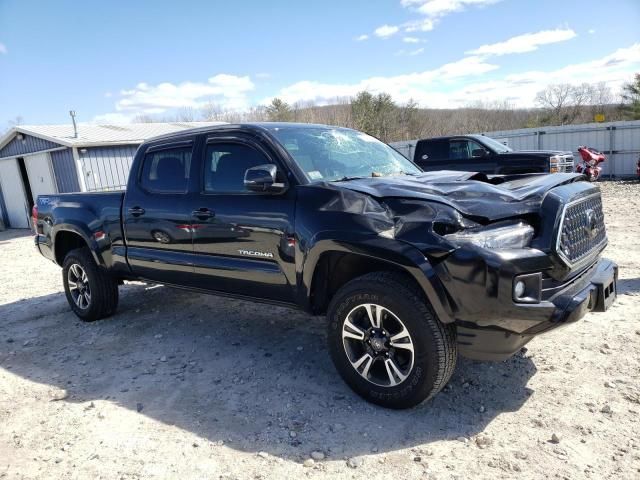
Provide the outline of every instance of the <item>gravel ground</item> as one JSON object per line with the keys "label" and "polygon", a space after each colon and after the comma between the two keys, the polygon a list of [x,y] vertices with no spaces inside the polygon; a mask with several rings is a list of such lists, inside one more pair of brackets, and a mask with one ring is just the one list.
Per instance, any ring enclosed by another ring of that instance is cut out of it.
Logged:
{"label": "gravel ground", "polygon": [[590,314],[580,322],[532,341],[525,352],[501,363],[481,363],[461,359],[449,386],[435,399],[409,411],[388,411],[363,402],[341,382],[326,352],[323,319],[284,309],[135,283],[122,287],[119,312],[108,320],[84,325],[70,312],[62,291],[60,268],[36,255],[28,231],[0,231],[0,478],[209,478],[214,479],[309,478],[556,478],[567,479],[640,478],[640,184],[633,182],[602,182],[610,244],[605,254],[620,265],[619,299],[606,314]]}

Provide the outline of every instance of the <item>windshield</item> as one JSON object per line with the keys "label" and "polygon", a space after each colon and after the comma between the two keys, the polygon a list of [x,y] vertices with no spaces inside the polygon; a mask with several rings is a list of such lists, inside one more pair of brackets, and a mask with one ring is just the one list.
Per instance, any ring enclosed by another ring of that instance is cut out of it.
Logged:
{"label": "windshield", "polygon": [[420,173],[420,169],[395,150],[373,137],[357,131],[343,128],[319,127],[293,127],[276,127],[271,129],[271,133],[277,138],[305,174],[309,181],[331,181],[348,180],[354,178],[400,175],[406,174],[413,175]]}
{"label": "windshield", "polygon": [[478,136],[473,136],[486,145],[494,150],[498,153],[503,153],[512,152],[513,150],[509,147],[502,143],[489,137],[482,135],[476,135]]}

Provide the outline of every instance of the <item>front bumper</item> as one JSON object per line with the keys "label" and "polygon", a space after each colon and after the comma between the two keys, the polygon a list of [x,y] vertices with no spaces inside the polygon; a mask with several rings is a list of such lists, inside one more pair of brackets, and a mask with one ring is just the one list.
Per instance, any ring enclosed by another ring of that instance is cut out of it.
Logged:
{"label": "front bumper", "polygon": [[459,353],[469,358],[481,360],[504,360],[515,353],[535,336],[579,320],[587,313],[605,311],[615,301],[618,267],[614,262],[601,258],[562,285],[557,283],[542,289],[542,300],[538,303],[515,303],[512,297],[513,277],[518,274],[535,271],[544,271],[546,255],[539,251],[533,250],[524,254],[495,251],[489,255],[478,256],[476,252],[461,252],[458,257],[445,262],[440,267],[440,277],[458,309],[455,314]]}

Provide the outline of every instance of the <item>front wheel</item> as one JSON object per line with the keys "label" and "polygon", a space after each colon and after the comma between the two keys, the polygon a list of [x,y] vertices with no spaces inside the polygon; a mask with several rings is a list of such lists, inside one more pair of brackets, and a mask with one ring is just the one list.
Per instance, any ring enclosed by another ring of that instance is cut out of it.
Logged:
{"label": "front wheel", "polygon": [[409,278],[393,272],[374,272],[352,280],[339,290],[334,297],[328,311],[328,338],[330,355],[338,371],[347,384],[357,393],[369,401],[390,408],[408,408],[432,397],[444,387],[453,373],[457,358],[457,350],[454,327],[442,324],[436,317],[427,301],[418,289],[414,288]]}
{"label": "front wheel", "polygon": [[86,247],[70,251],[65,258],[62,271],[65,293],[69,304],[74,313],[81,319],[88,322],[93,321],[112,315],[116,310],[119,298],[117,281],[96,264],[90,251]]}

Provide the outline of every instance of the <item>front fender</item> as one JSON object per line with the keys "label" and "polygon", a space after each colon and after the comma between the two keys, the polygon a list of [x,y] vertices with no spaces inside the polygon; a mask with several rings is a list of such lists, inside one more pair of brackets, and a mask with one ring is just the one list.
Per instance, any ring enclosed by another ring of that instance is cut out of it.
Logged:
{"label": "front fender", "polygon": [[445,290],[430,262],[417,248],[405,242],[395,239],[388,239],[378,235],[356,234],[352,232],[330,231],[323,231],[313,236],[301,252],[301,261],[296,263],[302,266],[298,276],[298,290],[302,296],[301,300],[307,308],[311,303],[311,290],[314,274],[319,261],[323,254],[330,252],[344,252],[363,256],[391,264],[409,274],[418,284],[431,304],[439,319],[444,323],[450,323],[454,321],[453,312]]}

